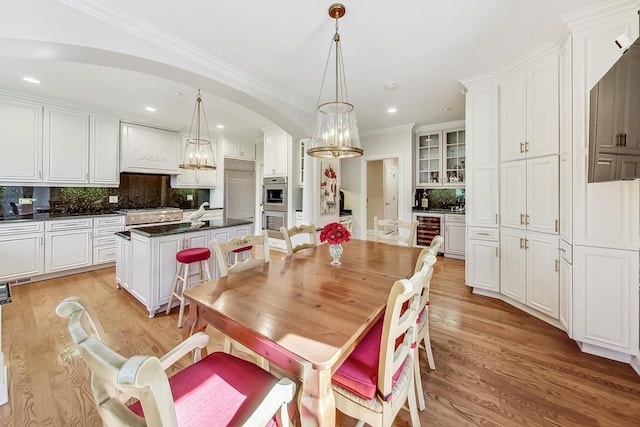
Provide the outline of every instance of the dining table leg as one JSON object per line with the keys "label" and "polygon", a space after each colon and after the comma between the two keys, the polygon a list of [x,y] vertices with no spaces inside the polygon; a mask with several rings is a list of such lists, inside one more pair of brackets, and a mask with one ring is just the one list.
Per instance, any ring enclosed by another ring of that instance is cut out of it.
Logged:
{"label": "dining table leg", "polygon": [[303,372],[302,389],[299,395],[299,402],[301,425],[304,427],[334,427],[336,415],[335,401],[331,385],[331,370],[316,370],[306,367]]}
{"label": "dining table leg", "polygon": [[205,332],[207,324],[199,315],[199,309],[198,304],[190,303],[187,317],[184,322],[182,329],[183,340],[194,334],[201,331]]}

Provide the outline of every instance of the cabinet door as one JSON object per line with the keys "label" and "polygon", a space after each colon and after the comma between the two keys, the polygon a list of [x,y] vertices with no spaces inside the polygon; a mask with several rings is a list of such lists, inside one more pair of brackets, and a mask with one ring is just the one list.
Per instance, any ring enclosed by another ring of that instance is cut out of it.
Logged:
{"label": "cabinet door", "polygon": [[180,138],[178,133],[143,126],[128,124],[121,124],[121,171],[128,172],[179,174],[178,162],[179,154],[184,149],[183,145],[179,144]]}
{"label": "cabinet door", "polygon": [[521,303],[525,303],[526,281],[526,267],[525,232],[518,230],[506,228],[501,228],[501,235],[500,246],[502,254],[500,260],[501,268],[500,291],[503,294]]}
{"label": "cabinet door", "polygon": [[499,243],[495,241],[487,241],[483,240],[469,239],[467,242],[466,267],[467,285],[495,292],[500,292],[500,268]]}
{"label": "cabinet door", "polygon": [[290,137],[283,131],[274,131],[264,133],[264,177],[283,176],[288,176],[288,151],[290,147],[289,141]]}
{"label": "cabinet door", "polygon": [[465,227],[464,223],[452,223],[450,224],[445,221],[445,254],[459,255],[464,257],[465,253]]}
{"label": "cabinet door", "polygon": [[416,184],[419,186],[442,186],[442,132],[433,132],[416,136]]}
{"label": "cabinet door", "polygon": [[504,226],[521,229],[525,230],[525,219],[527,203],[526,161],[522,160],[520,161],[501,163],[501,177],[500,193],[501,197],[500,204],[500,224]]}
{"label": "cabinet door", "polygon": [[570,338],[572,338],[571,317],[571,309],[573,277],[572,265],[562,256],[560,260],[559,285],[559,313],[558,318],[562,326]]}
{"label": "cabinet door", "polygon": [[574,245],[573,250],[574,281],[573,286],[573,339],[586,343],[632,355],[637,355],[638,349],[639,322],[638,311],[639,304],[638,281],[639,268],[637,251],[631,251],[580,246]]}
{"label": "cabinet door", "polygon": [[87,183],[89,179],[88,168],[89,150],[89,114],[62,109],[45,107],[43,149],[44,155],[43,159],[44,181],[55,183],[69,183],[80,184]]}
{"label": "cabinet door", "polygon": [[521,159],[525,157],[524,149],[527,136],[527,98],[527,88],[526,73],[522,71],[514,74],[506,78],[500,85],[500,134],[501,160],[505,161]]}
{"label": "cabinet door", "polygon": [[130,252],[131,248],[130,240],[122,237],[116,237],[116,282],[122,287],[128,290],[130,288],[131,266],[131,256]]}
{"label": "cabinet door", "polygon": [[568,242],[572,242],[573,209],[572,182],[571,152],[560,154],[559,163],[559,232],[562,239]]}
{"label": "cabinet door", "polygon": [[[556,155],[527,160],[526,165],[527,180],[526,193],[526,226],[529,231],[559,234],[559,173],[558,156]],[[510,203],[507,199],[506,204]]]}
{"label": "cabinet door", "polygon": [[4,182],[37,182],[42,180],[42,106],[29,103],[0,98],[0,179]]}
{"label": "cabinet door", "polygon": [[120,180],[119,169],[119,121],[115,119],[96,116],[91,116],[90,127],[90,141],[89,154],[90,162],[89,179],[90,183],[102,186],[117,186]]}
{"label": "cabinet door", "polygon": [[4,235],[0,236],[0,252],[2,255],[0,258],[0,281],[6,281],[13,280],[21,278],[39,275],[44,273],[43,242],[43,233],[26,233],[22,234]]}
{"label": "cabinet door", "polygon": [[527,269],[526,304],[530,307],[535,309],[555,319],[558,319],[559,303],[559,240],[557,236],[545,234],[527,232],[525,244],[527,256]]}
{"label": "cabinet door", "polygon": [[217,183],[217,170],[197,170],[196,173],[196,183],[198,189],[202,187],[209,188],[216,187]]}
{"label": "cabinet door", "polygon": [[485,168],[474,168],[467,171],[468,179],[466,185],[466,194],[465,201],[467,224],[475,226],[488,227],[496,227],[498,224],[498,183],[497,179],[498,171],[497,167],[489,167]]}
{"label": "cabinet door", "polygon": [[238,157],[245,160],[255,160],[255,143],[242,143],[242,142],[238,144]]}
{"label": "cabinet door", "polygon": [[462,129],[458,130],[445,131],[444,155],[443,176],[445,184],[449,186],[460,186],[464,187],[466,176],[465,162],[466,158],[466,141],[465,130]]}
{"label": "cabinet door", "polygon": [[527,102],[526,139],[526,154],[527,158],[559,154],[559,78],[558,59],[556,53],[542,59],[527,69],[527,92],[526,96]]}
{"label": "cabinet door", "polygon": [[71,230],[45,233],[45,273],[60,271],[89,266],[92,264],[92,254],[91,229],[80,229],[78,230]]}

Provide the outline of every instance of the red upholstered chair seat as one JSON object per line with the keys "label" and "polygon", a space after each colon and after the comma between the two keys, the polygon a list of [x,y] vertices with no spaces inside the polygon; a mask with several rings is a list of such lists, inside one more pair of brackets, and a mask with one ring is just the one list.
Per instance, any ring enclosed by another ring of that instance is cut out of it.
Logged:
{"label": "red upholstered chair seat", "polygon": [[210,250],[207,248],[191,248],[180,251],[176,254],[176,260],[182,263],[188,264],[209,259],[210,255]]}
{"label": "red upholstered chair seat", "polygon": [[[239,425],[241,421],[251,414],[263,399],[266,392],[277,383],[277,379],[268,372],[249,362],[222,352],[215,352],[198,362],[187,367],[169,378],[169,382],[173,397],[178,422],[180,426],[216,426]],[[142,417],[143,413],[141,403],[137,402],[128,407],[131,411]],[[275,426],[273,419],[269,426]]]}
{"label": "red upholstered chair seat", "polygon": [[234,253],[239,253],[250,250],[254,247],[252,246],[247,246],[245,247],[240,248],[230,251]]}

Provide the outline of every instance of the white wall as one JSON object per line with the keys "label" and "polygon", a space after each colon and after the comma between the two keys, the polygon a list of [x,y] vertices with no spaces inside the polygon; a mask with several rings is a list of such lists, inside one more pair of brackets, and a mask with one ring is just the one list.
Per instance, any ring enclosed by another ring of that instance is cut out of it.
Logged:
{"label": "white wall", "polygon": [[386,158],[399,158],[398,203],[398,218],[404,220],[411,220],[412,212],[411,199],[412,201],[413,171],[412,151],[414,138],[414,123],[367,133],[361,135],[361,142],[364,154],[361,158],[345,159],[341,160],[342,182],[341,187],[349,201],[353,211],[354,223],[354,238],[362,238],[366,237],[366,219],[365,215],[366,203],[366,191],[365,162],[369,160],[382,160]]}

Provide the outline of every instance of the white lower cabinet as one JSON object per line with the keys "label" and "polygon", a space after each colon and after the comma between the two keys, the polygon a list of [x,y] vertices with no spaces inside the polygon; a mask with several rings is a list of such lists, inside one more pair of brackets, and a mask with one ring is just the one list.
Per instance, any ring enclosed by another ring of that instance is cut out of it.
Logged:
{"label": "white lower cabinet", "polygon": [[116,238],[116,283],[118,287],[122,287],[129,290],[131,279],[131,243],[130,239],[123,236],[117,235]]}
{"label": "white lower cabinet", "polygon": [[77,219],[47,221],[45,225],[45,273],[49,273],[83,267],[87,267],[92,265],[92,234],[93,218]]}
{"label": "white lower cabinet", "polygon": [[559,276],[560,262],[558,254],[558,237],[554,235],[522,231],[505,227],[501,229],[501,293],[554,319],[558,319],[559,309]]}
{"label": "white lower cabinet", "polygon": [[460,259],[465,259],[466,228],[465,223],[465,215],[455,214],[453,215],[445,215],[444,250],[445,256]]}
{"label": "white lower cabinet", "polygon": [[559,320],[561,325],[567,333],[569,337],[572,337],[572,325],[571,321],[572,305],[573,268],[572,263],[572,254],[571,245],[564,240],[560,240],[560,274],[559,278],[560,282],[559,297]]}
{"label": "white lower cabinet", "polygon": [[[495,240],[475,239],[470,238],[467,242],[466,271],[467,285],[472,287],[495,292],[500,292],[500,256],[499,243],[497,240],[497,230],[490,230],[495,232]],[[493,234],[489,232],[480,231],[480,233]]]}
{"label": "white lower cabinet", "polygon": [[109,216],[107,217],[98,217],[94,218],[93,238],[93,264],[95,265],[108,263],[116,261],[116,242],[115,233],[124,230],[125,220],[125,216]]}
{"label": "white lower cabinet", "polygon": [[25,222],[4,224],[0,224],[0,267],[0,281],[8,281],[43,274],[44,270],[44,222]]}
{"label": "white lower cabinet", "polygon": [[599,248],[574,245],[573,250],[574,283],[573,292],[573,314],[572,318],[573,338],[579,342],[630,355],[638,355],[639,324],[639,290],[638,286],[639,268],[639,256],[637,251]]}

